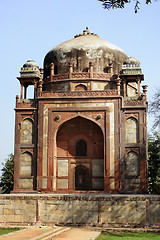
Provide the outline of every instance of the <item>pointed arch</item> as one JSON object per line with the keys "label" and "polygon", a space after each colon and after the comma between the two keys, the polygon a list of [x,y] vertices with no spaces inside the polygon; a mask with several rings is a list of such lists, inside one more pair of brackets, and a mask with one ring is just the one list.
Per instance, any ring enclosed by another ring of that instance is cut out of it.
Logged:
{"label": "pointed arch", "polygon": [[[81,190],[103,190],[104,188],[104,138],[102,130],[99,125],[92,121],[82,117],[78,116],[68,120],[62,124],[60,126],[57,132],[56,141],[57,165],[57,189],[62,189],[62,186],[58,183],[63,182],[63,189],[65,184],[67,190],[69,185],[72,189]],[[86,181],[87,181],[89,185],[86,185]],[[84,169],[87,167],[88,171]],[[81,165],[81,168],[77,167]]]}
{"label": "pointed arch", "polygon": [[138,121],[137,119],[133,117],[130,117],[126,119],[125,124],[125,139],[126,143],[137,143],[138,141]]}
{"label": "pointed arch", "polygon": [[[64,153],[64,157],[67,156],[74,156],[74,157],[78,154],[78,151],[83,148],[83,152],[79,155],[81,156],[85,154],[87,154],[87,156],[91,156],[94,152],[95,156],[103,158],[103,141],[104,143],[103,133],[100,127],[94,122],[85,118],[79,116],[68,120],[61,125],[60,126],[57,132],[56,140],[57,146],[57,156],[59,157],[63,155]],[[76,153],[76,142],[77,144],[77,154]],[[77,142],[80,141],[79,143]],[[79,146],[79,150],[78,149]]]}
{"label": "pointed arch", "polygon": [[137,177],[139,174],[139,168],[140,170],[139,161],[139,157],[137,153],[133,151],[131,151],[127,153],[126,162],[126,175],[130,177]]}
{"label": "pointed arch", "polygon": [[62,127],[63,125],[69,121],[73,120],[74,119],[79,118],[87,120],[93,123],[98,126],[101,130],[103,134],[104,137],[104,129],[100,126],[98,121],[95,120],[97,119],[92,119],[88,116],[81,115],[81,112],[77,117],[77,114],[74,114],[74,115],[67,118],[67,117],[66,115],[66,119],[61,121],[61,122],[56,131],[56,137],[58,132]]}
{"label": "pointed arch", "polygon": [[77,86],[76,84],[75,91],[87,91],[87,87],[83,84],[78,84]]}
{"label": "pointed arch", "polygon": [[27,151],[23,152],[25,153],[22,153],[20,160],[20,175],[23,176],[32,176],[33,174],[33,157],[31,153]]}
{"label": "pointed arch", "polygon": [[83,69],[82,72],[88,72],[89,70],[89,68],[87,67]]}
{"label": "pointed arch", "polygon": [[21,143],[24,144],[32,144],[33,142],[33,120],[30,118],[26,118],[22,120],[21,135]]}

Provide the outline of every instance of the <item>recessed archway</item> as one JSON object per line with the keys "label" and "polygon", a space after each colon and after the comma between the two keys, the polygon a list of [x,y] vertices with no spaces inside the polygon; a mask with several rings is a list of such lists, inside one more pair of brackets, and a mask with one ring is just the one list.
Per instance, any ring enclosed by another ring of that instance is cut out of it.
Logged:
{"label": "recessed archway", "polygon": [[[58,169],[57,182],[65,182],[65,185],[69,187],[73,190],[90,190],[103,190],[104,188],[103,184],[104,172],[104,143],[103,134],[101,128],[97,124],[92,121],[82,117],[76,117],[67,121],[61,125],[57,133],[56,143],[57,145],[57,158],[58,164],[56,165],[60,168]],[[83,186],[79,186],[81,180],[84,184]],[[85,183],[87,178],[88,185]],[[83,187],[85,189],[79,189]],[[81,167],[80,169],[79,164]],[[60,184],[57,185],[60,186]]]}
{"label": "recessed archway", "polygon": [[86,86],[83,84],[78,84],[77,86],[76,84],[75,91],[87,91],[87,86]]}

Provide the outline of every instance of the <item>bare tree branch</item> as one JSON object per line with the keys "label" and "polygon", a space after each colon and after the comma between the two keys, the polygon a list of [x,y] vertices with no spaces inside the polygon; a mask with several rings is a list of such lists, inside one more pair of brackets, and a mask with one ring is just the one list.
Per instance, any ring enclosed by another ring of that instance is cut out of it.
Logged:
{"label": "bare tree branch", "polygon": [[[104,8],[109,10],[110,9],[115,9],[119,8],[122,9],[126,6],[124,5],[131,2],[131,0],[97,0],[103,3],[102,4]],[[139,8],[140,2],[137,0],[135,1],[135,5],[134,10],[136,14]],[[147,4],[151,3],[151,0],[146,0],[145,3]]]}

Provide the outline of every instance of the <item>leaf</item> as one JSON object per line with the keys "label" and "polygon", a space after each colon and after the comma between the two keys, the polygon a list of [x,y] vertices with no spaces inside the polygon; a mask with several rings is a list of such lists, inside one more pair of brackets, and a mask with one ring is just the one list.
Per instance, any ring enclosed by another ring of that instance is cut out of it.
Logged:
{"label": "leaf", "polygon": [[[126,3],[130,3],[132,1],[130,0],[97,0],[101,2],[102,2],[102,6],[106,9],[110,10],[111,9],[115,9],[119,8],[122,9],[124,8]],[[139,9],[140,2],[138,1],[137,0],[134,8],[135,13],[137,13],[137,12],[140,8]],[[152,3],[151,2],[151,0],[146,0],[146,4]]]}
{"label": "leaf", "polygon": [[2,175],[0,179],[0,185],[2,193],[10,193],[11,190],[13,190],[13,186],[14,180],[13,182],[14,168],[14,155],[12,154],[10,154],[3,165],[3,167],[1,171],[2,171]]}

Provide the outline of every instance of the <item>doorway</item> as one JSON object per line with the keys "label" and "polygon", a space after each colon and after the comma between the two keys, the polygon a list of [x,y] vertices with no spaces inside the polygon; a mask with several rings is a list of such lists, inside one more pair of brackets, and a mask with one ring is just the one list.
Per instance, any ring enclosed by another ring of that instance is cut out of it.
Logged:
{"label": "doorway", "polygon": [[75,190],[89,190],[89,173],[88,169],[82,166],[77,166],[75,170]]}

